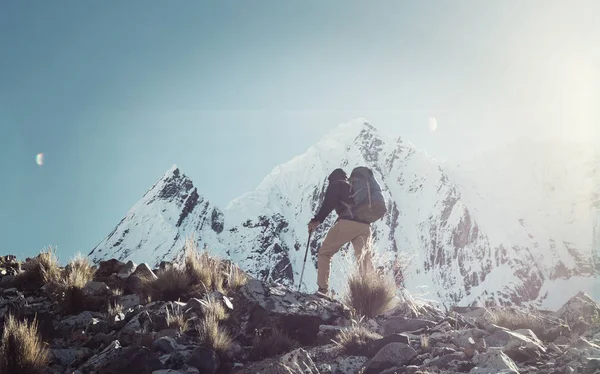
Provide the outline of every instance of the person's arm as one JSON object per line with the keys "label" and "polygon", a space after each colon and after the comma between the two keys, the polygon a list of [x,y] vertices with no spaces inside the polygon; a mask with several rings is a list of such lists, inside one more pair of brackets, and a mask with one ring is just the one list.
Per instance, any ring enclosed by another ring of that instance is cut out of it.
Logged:
{"label": "person's arm", "polygon": [[323,222],[335,207],[338,201],[339,197],[339,182],[334,182],[329,184],[327,189],[324,200],[319,210],[315,216],[312,220],[320,223]]}

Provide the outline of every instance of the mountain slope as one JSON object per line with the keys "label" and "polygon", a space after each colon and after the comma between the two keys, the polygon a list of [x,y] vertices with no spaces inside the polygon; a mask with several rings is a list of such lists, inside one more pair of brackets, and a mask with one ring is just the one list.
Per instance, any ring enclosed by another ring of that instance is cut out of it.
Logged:
{"label": "mountain slope", "polygon": [[[297,285],[301,271],[307,237],[306,225],[322,201],[327,176],[333,168],[342,167],[349,172],[356,166],[366,165],[372,168],[385,191],[389,214],[384,220],[374,225],[375,246],[383,266],[391,270],[397,256],[410,257],[410,265],[403,274],[404,285],[412,292],[424,292],[426,296],[447,304],[484,302],[517,303],[544,299],[540,293],[550,278],[549,269],[560,269],[560,262],[574,265],[578,269],[591,258],[593,244],[581,242],[576,253],[557,246],[560,257],[545,259],[514,212],[491,207],[496,197],[486,200],[479,197],[480,188],[472,188],[471,174],[462,174],[455,168],[446,169],[402,138],[389,139],[362,118],[339,126],[303,154],[276,168],[254,190],[234,200],[222,211],[200,196],[190,180],[174,167],[163,176],[130,211],[113,232],[91,252],[94,262],[111,257],[156,263],[179,256],[185,236],[194,234],[201,248],[206,245],[210,250],[231,259],[257,278]],[[336,218],[333,213],[317,231],[310,243],[312,258],[306,268],[303,282],[307,290],[316,288],[316,252],[327,230]],[[332,263],[332,288],[341,293],[352,251],[341,250]],[[574,225],[585,231],[589,228],[583,223]],[[536,240],[548,240],[542,233]]]}

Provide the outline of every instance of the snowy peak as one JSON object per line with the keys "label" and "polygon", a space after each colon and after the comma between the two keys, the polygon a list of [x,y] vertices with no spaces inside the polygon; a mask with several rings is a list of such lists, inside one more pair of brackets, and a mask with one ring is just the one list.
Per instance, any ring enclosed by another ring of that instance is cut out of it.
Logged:
{"label": "snowy peak", "polygon": [[201,232],[203,238],[212,238],[222,231],[224,226],[223,213],[205,198],[199,195],[191,179],[181,172],[175,164],[160,178],[128,212],[107,238],[97,245],[90,253],[92,260],[97,262],[105,258],[130,259],[136,262],[146,262],[154,264],[178,254],[183,245],[186,236]]}
{"label": "snowy peak", "polygon": [[[306,225],[322,203],[329,173],[340,166],[349,173],[354,167],[365,165],[373,169],[384,190],[389,214],[372,226],[375,248],[382,261],[381,265],[396,276],[398,283],[412,292],[426,292],[426,297],[447,304],[467,304],[545,302],[556,278],[567,283],[577,276],[595,277],[600,268],[594,262],[600,241],[600,215],[598,207],[598,157],[575,162],[557,158],[542,164],[527,148],[516,158],[513,151],[506,156],[481,157],[480,161],[459,167],[441,165],[404,139],[388,137],[367,121],[360,118],[337,126],[304,153],[273,169],[255,189],[231,201],[223,211],[199,194],[191,180],[174,165],[147,192],[131,209],[111,234],[90,253],[95,261],[114,258],[158,265],[160,261],[181,258],[184,238],[194,236],[200,248],[206,247],[217,255],[232,260],[255,278],[296,286],[304,263],[304,249],[308,243],[310,254],[302,282],[308,292],[316,287],[317,249],[337,217],[332,213],[318,229],[307,244]],[[353,250],[342,249],[332,263],[331,286],[338,292],[342,290]],[[411,263],[402,273],[395,266],[397,260],[409,257]],[[551,302],[562,303],[567,301],[555,298]]]}

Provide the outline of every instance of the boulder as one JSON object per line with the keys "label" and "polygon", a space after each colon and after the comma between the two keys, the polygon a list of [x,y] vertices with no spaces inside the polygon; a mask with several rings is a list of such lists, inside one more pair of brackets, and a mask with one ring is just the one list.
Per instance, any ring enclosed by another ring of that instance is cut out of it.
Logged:
{"label": "boulder", "polygon": [[279,326],[287,335],[305,345],[311,345],[316,343],[320,325],[334,324],[336,320],[345,317],[349,317],[349,311],[342,304],[312,295],[300,293],[281,285],[264,285],[261,281],[252,279],[237,292],[235,304],[239,315],[247,316],[247,320],[242,322],[242,328],[248,336],[252,336],[257,328],[274,325]]}
{"label": "boulder", "polygon": [[382,348],[374,357],[366,362],[364,366],[364,374],[377,374],[386,369],[397,366],[404,366],[409,364],[413,358],[417,357],[417,352],[411,347],[403,343],[399,343],[391,343]]}
{"label": "boulder", "polygon": [[368,345],[368,353],[369,357],[373,357],[384,347],[391,343],[402,343],[410,346],[410,339],[407,335],[403,334],[392,334],[379,339],[372,342]]}
{"label": "boulder", "polygon": [[95,279],[104,278],[110,277],[112,275],[118,273],[119,269],[121,269],[125,264],[119,260],[113,259],[108,260],[99,262],[98,267],[95,273]]}
{"label": "boulder", "polygon": [[202,373],[211,374],[215,374],[218,370],[221,364],[220,360],[214,351],[203,347],[198,347],[192,351],[186,362],[187,364],[195,367]]}
{"label": "boulder", "polygon": [[87,348],[65,348],[63,349],[50,349],[50,353],[49,357],[52,362],[60,365],[66,367],[72,366],[74,362],[80,362],[92,356],[92,351]]}
{"label": "boulder", "polygon": [[344,330],[344,327],[338,326],[324,325],[319,326],[319,331],[317,335],[317,345],[327,345],[332,343],[332,342],[337,336],[340,332]]}
{"label": "boulder", "polygon": [[555,314],[557,318],[566,320],[569,325],[574,325],[582,320],[586,322],[590,322],[594,318],[600,317],[600,307],[590,296],[583,292],[580,292],[565,303]]}
{"label": "boulder", "polygon": [[514,361],[499,349],[495,349],[491,348],[488,352],[477,355],[471,360],[475,366],[470,372],[470,374],[506,373],[513,373],[518,374],[519,370]]}
{"label": "boulder", "polygon": [[140,296],[137,294],[131,294],[129,295],[125,295],[120,297],[119,300],[120,305],[126,310],[127,309],[132,308],[141,304]]}
{"label": "boulder", "polygon": [[152,374],[152,372],[165,368],[161,361],[147,348],[134,346],[122,348],[118,340],[115,340],[101,352],[94,356],[78,369],[84,373],[94,372],[100,374],[113,374],[131,372],[138,374]]}
{"label": "boulder", "polygon": [[83,287],[83,293],[85,297],[92,296],[107,297],[112,294],[110,289],[104,282],[90,281]]}
{"label": "boulder", "polygon": [[522,333],[505,329],[503,330],[497,330],[492,334],[486,337],[485,340],[488,346],[501,348],[503,352],[513,359],[519,362],[524,362],[532,359],[541,357],[542,354],[546,352],[546,348],[531,330],[518,330]]}
{"label": "boulder", "polygon": [[431,367],[434,366],[440,369],[448,369],[450,365],[453,361],[468,361],[469,357],[464,353],[458,352],[443,355],[429,362],[427,366]]}
{"label": "boulder", "polygon": [[358,356],[347,356],[349,357],[338,358],[332,366],[336,368],[334,373],[345,374],[354,374],[358,372],[368,359],[366,357]]}
{"label": "boulder", "polygon": [[77,330],[86,330],[87,326],[93,324],[95,319],[100,319],[104,317],[102,314],[88,311],[85,311],[81,313],[67,318],[62,320],[58,323],[57,330],[60,330],[61,332]]}
{"label": "boulder", "polygon": [[134,272],[128,277],[126,283],[126,287],[127,293],[140,293],[142,286],[142,279],[146,278],[149,279],[159,279],[156,275],[150,268],[146,263],[141,263],[143,264],[138,265]]}

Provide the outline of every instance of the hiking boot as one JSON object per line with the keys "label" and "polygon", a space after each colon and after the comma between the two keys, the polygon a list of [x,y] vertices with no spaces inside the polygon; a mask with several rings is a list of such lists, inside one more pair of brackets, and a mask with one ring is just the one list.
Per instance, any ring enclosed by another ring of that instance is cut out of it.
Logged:
{"label": "hiking boot", "polygon": [[319,288],[315,293],[316,296],[329,299],[328,295],[326,294],[328,293],[327,289]]}

